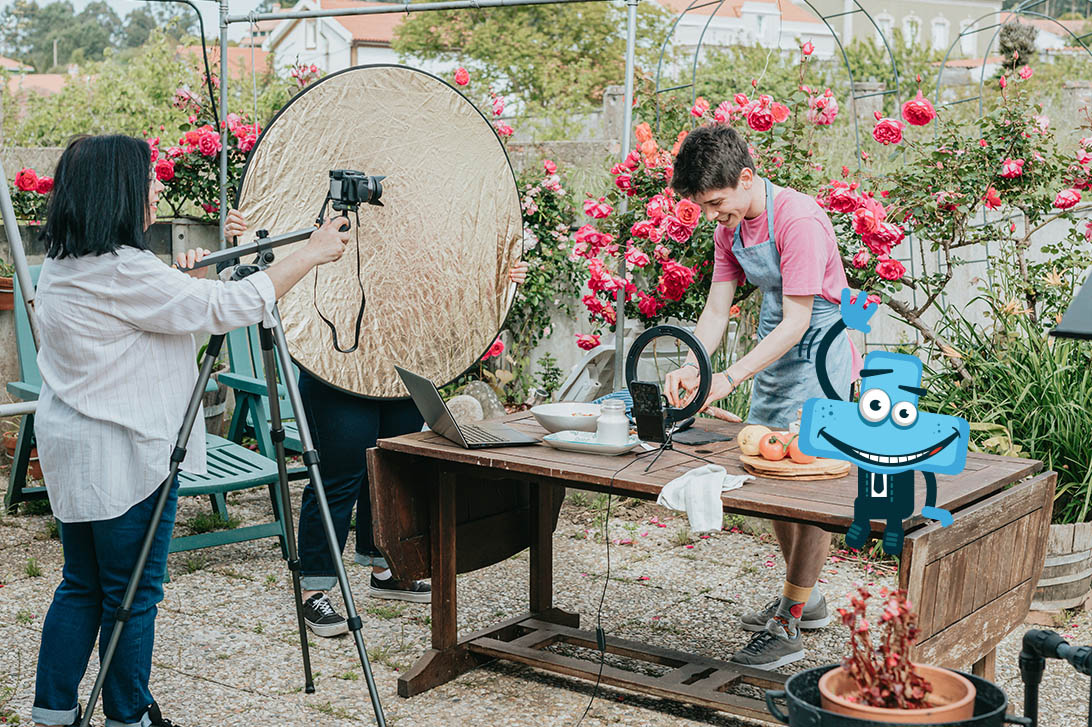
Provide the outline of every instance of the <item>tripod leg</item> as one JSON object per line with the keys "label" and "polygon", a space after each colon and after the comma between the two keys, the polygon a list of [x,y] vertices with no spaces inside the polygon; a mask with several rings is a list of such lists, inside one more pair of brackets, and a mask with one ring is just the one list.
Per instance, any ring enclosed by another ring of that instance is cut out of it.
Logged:
{"label": "tripod leg", "polygon": [[[313,486],[328,544],[331,558],[340,587],[346,611],[348,626],[353,636],[364,673],[378,727],[387,727],[361,632],[362,621],[357,612],[335,532],[318,465],[318,455],[314,448],[297,383],[293,378],[286,376],[284,381],[296,418],[304,462]],[[277,355],[282,371],[292,371],[292,365],[284,332],[278,313],[275,308],[276,325],[272,330]]]}
{"label": "tripod leg", "polygon": [[170,459],[171,467],[167,478],[161,485],[155,507],[139,553],[123,597],[116,614],[115,623],[109,642],[102,653],[101,664],[87,706],[80,723],[80,727],[88,727],[95,706],[102,689],[120,638],[129,616],[139,583],[149,556],[166,503],[169,498],[172,484],[186,455],[186,447],[194,422],[202,404],[202,398],[211,374],[213,363],[218,356],[224,339],[224,335],[215,335],[210,337],[202,363],[197,383],[192,394]]}
{"label": "tripod leg", "polygon": [[[277,381],[277,367],[273,349],[273,337],[269,329],[258,326],[270,408],[270,433],[278,469],[279,506],[275,495],[271,499],[275,515],[279,516],[284,527],[284,541],[289,569],[291,573],[305,679],[305,693],[314,693],[315,689],[309,653],[306,625],[304,621],[299,561],[288,484],[286,458],[284,445],[285,435],[279,404]],[[292,368],[282,369],[290,373]]]}

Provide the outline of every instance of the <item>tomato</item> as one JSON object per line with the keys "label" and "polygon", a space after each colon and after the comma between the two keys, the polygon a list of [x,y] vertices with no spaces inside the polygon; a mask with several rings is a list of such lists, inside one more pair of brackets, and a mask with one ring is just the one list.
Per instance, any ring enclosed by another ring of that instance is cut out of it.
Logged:
{"label": "tomato", "polygon": [[765,459],[771,461],[778,461],[782,459],[786,456],[786,449],[783,437],[781,433],[772,433],[765,436],[760,440],[759,449],[760,455]]}
{"label": "tomato", "polygon": [[790,442],[788,448],[788,453],[792,461],[799,464],[809,464],[816,460],[815,456],[804,454],[799,447],[799,437],[795,435]]}

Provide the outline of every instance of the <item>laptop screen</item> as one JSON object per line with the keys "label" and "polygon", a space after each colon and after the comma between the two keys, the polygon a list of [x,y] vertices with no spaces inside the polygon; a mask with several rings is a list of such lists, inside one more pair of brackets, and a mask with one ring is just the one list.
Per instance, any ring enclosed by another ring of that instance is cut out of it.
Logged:
{"label": "laptop screen", "polygon": [[464,446],[466,443],[462,433],[435,386],[431,381],[395,365],[397,371],[416,405],[427,423],[432,430]]}

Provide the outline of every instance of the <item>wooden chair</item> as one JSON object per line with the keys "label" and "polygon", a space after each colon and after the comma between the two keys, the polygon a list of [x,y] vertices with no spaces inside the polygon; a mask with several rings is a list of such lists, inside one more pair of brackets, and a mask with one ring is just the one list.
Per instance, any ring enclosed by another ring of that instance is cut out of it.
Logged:
{"label": "wooden chair", "polygon": [[[214,513],[227,520],[226,493],[253,487],[267,486],[274,515],[271,521],[255,525],[173,538],[169,552],[184,551],[267,537],[277,537],[285,553],[285,528],[292,525],[284,522],[277,483],[278,474],[276,463],[271,459],[215,435],[206,434],[207,460],[207,475],[180,472],[179,496],[209,496]],[[16,341],[22,380],[7,383],[7,390],[13,396],[25,401],[37,400],[42,383],[25,305],[16,279],[15,298]],[[11,472],[11,478],[5,500],[5,508],[12,513],[19,502],[46,497],[45,487],[26,487],[26,473],[33,442],[34,415],[24,415]],[[33,266],[30,277],[36,285],[41,266]],[[195,426],[203,426],[203,421],[198,421]]]}

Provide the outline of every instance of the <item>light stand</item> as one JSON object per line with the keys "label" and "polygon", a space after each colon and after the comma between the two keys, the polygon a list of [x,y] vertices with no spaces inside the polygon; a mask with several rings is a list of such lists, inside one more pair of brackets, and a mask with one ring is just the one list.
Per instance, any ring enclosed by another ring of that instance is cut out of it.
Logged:
{"label": "light stand", "polygon": [[[1024,683],[1024,716],[1030,720],[1030,727],[1037,727],[1038,719],[1038,699],[1039,687],[1047,658],[1065,659],[1081,674],[1092,675],[1092,647],[1086,646],[1074,647],[1054,631],[1035,629],[1024,634],[1019,660],[1021,678]],[[1090,702],[1087,724],[1092,727],[1092,702]],[[1092,699],[1092,684],[1090,684],[1090,699]]]}
{"label": "light stand", "polygon": [[[307,693],[315,692],[311,669],[301,593],[300,568],[294,532],[284,446],[285,434],[281,421],[277,391],[277,362],[283,372],[292,372],[292,364],[278,310],[274,304],[272,327],[259,326],[262,353],[271,415],[271,438],[276,447],[279,492],[285,529],[288,566],[291,571]],[[101,665],[80,726],[87,727],[114,655],[122,631],[131,614],[130,610],[173,482],[186,455],[185,447],[192,429],[213,364],[221,349],[225,336],[219,334],[211,336],[202,361],[198,380],[191,397],[171,458],[170,473],[161,485],[154,512],[116,616],[115,625],[101,659]],[[295,413],[303,460],[315,492],[331,557],[346,609],[348,629],[352,632],[368,688],[378,727],[385,727],[385,719],[361,632],[362,622],[356,609],[339,547],[318,465],[319,457],[315,450],[296,380],[286,375],[283,382]],[[228,264],[251,252],[258,253],[254,265],[236,265],[231,280],[238,280],[266,268],[273,260],[272,248],[306,239],[314,230],[309,228],[275,237],[261,235],[257,242],[210,254],[193,266],[198,268],[216,264]]]}
{"label": "light stand", "polygon": [[663,453],[669,450],[674,451],[691,458],[703,461],[710,464],[715,464],[710,460],[697,454],[675,449],[673,445],[673,434],[677,431],[678,427],[673,427],[667,431],[664,442],[660,444],[659,448],[636,455],[634,459],[640,459],[655,454],[652,460],[646,467],[644,472],[648,472]]}

